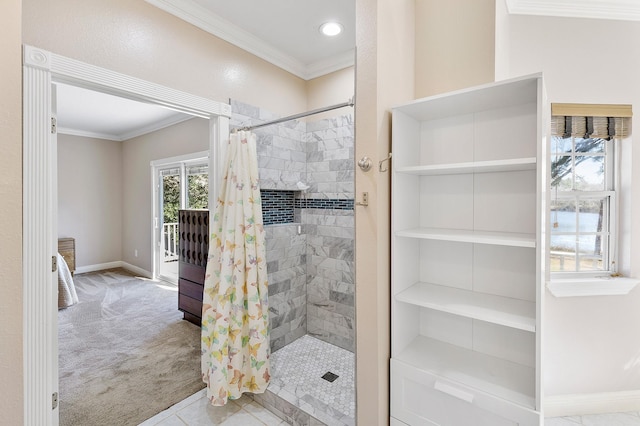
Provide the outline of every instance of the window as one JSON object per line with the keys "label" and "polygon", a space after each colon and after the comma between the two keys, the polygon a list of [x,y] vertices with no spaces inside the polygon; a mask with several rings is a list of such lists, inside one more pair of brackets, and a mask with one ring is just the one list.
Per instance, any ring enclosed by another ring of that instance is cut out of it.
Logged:
{"label": "window", "polygon": [[589,138],[569,136],[553,136],[551,144],[551,183],[552,187],[551,202],[551,232],[550,255],[552,272],[576,272],[613,271],[615,236],[612,232],[615,228],[616,207],[614,151],[614,143],[601,138]]}
{"label": "window", "polygon": [[208,171],[208,163],[204,163],[200,164],[186,166],[187,186],[187,209],[208,209],[209,178]]}
{"label": "window", "polygon": [[616,257],[617,245],[617,208],[618,204],[616,140],[629,135],[627,119],[619,117],[629,117],[631,112],[630,106],[606,105],[552,104],[552,136],[550,150],[551,157],[550,270],[557,275],[602,276],[617,273]]}

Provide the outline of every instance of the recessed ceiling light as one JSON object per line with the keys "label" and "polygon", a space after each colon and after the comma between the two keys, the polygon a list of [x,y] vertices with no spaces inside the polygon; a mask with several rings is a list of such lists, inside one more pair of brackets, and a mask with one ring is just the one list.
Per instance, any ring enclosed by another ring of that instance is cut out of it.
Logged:
{"label": "recessed ceiling light", "polygon": [[321,33],[327,36],[335,36],[341,33],[343,29],[342,25],[336,22],[326,22],[321,25],[319,29]]}

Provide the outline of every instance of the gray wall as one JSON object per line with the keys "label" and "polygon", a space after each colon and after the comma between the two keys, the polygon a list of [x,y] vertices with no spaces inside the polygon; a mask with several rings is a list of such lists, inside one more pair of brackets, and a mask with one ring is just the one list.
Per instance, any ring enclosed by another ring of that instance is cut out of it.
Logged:
{"label": "gray wall", "polygon": [[89,267],[122,260],[122,220],[123,198],[122,158],[123,146],[122,142],[63,134],[58,134],[58,237],[75,237],[76,267]]}

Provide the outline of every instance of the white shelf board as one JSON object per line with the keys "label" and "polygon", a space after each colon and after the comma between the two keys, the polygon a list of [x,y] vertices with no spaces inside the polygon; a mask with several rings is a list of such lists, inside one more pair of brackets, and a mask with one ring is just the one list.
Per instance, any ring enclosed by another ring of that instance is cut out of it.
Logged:
{"label": "white shelf board", "polygon": [[512,79],[463,89],[456,91],[415,100],[400,106],[393,107],[393,111],[399,111],[412,117],[419,121],[438,119],[453,116],[459,116],[493,109],[519,105],[530,102],[536,102],[538,91],[538,80],[542,77],[541,73],[529,76],[519,77]]}
{"label": "white shelf board", "polygon": [[536,244],[535,234],[508,233],[502,232],[483,231],[448,229],[430,228],[416,228],[394,232],[397,237],[403,237],[461,242],[498,245],[518,247],[535,248]]}
{"label": "white shelf board", "polygon": [[404,362],[416,368],[457,382],[504,399],[528,408],[535,409],[535,372],[533,368],[450,344],[434,339],[418,336],[409,346],[394,358]]}
{"label": "white shelf board", "polygon": [[480,320],[513,328],[532,332],[536,331],[535,306],[533,302],[472,291],[427,283],[417,283],[395,296],[398,301],[474,319]]}
{"label": "white shelf board", "polygon": [[532,170],[536,169],[536,157],[530,157],[528,158],[523,158],[475,162],[444,164],[416,166],[402,167],[397,167],[396,172],[400,173],[420,175],[426,176],[431,175],[465,174],[476,173],[507,172]]}

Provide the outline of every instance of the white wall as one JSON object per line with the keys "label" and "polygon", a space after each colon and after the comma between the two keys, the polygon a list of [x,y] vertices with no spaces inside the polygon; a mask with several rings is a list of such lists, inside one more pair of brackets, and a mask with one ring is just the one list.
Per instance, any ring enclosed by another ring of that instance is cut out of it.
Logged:
{"label": "white wall", "polygon": [[[342,103],[347,101],[355,96],[355,67],[349,67],[309,81],[307,83],[307,110],[312,110],[328,106]],[[350,107],[345,107],[328,112],[319,114],[309,117],[308,121],[315,121],[326,118],[349,114],[353,116],[354,108]]]}
{"label": "white wall", "polygon": [[[640,51],[637,44],[640,39],[640,22],[629,22],[604,20],[508,15],[503,0],[496,0],[496,80],[543,71],[549,102],[556,102],[633,104],[637,118],[640,111]],[[628,391],[640,390],[640,289],[636,289],[626,296],[571,298],[558,299],[546,292],[544,313],[545,357],[544,390],[547,396]],[[623,246],[630,255],[623,259],[622,269],[633,276],[640,277],[640,228],[632,223],[631,206],[636,215],[640,208],[640,173],[631,174],[631,166],[640,167],[640,149],[630,150],[630,142],[624,146],[625,189],[629,191],[623,206],[625,224],[622,229]],[[634,118],[634,128],[639,129],[640,119]]]}
{"label": "white wall", "polygon": [[[123,207],[122,260],[152,273],[153,263],[152,238],[152,190],[150,161],[208,150],[209,146],[209,120],[194,118],[178,124],[128,140],[123,142]],[[134,254],[134,250],[138,250],[138,258]]]}
{"label": "white wall", "polygon": [[84,267],[122,260],[122,142],[59,134],[58,141],[58,237],[75,237],[76,253],[76,267]]}
{"label": "white wall", "polygon": [[377,163],[387,157],[390,149],[390,107],[411,100],[414,93],[415,0],[356,0],[356,40],[357,48],[356,87],[355,158],[371,157],[374,167],[367,173],[356,167],[355,172],[356,197],[361,199],[361,192],[369,192],[369,206],[355,206],[356,264],[356,342],[357,424],[370,426],[389,425],[390,298],[390,184],[389,173],[378,173]]}
{"label": "white wall", "polygon": [[415,40],[415,97],[420,98],[493,81],[494,71],[494,0],[415,0]]}
{"label": "white wall", "polygon": [[21,30],[21,0],[5,0],[2,4],[2,12],[0,16],[0,25],[2,32],[0,39],[0,94],[0,133],[2,137],[2,152],[0,157],[0,218],[0,308],[2,319],[0,326],[0,380],[2,386],[0,393],[0,411],[3,423],[18,425],[23,424],[23,340],[22,229],[22,115]]}

